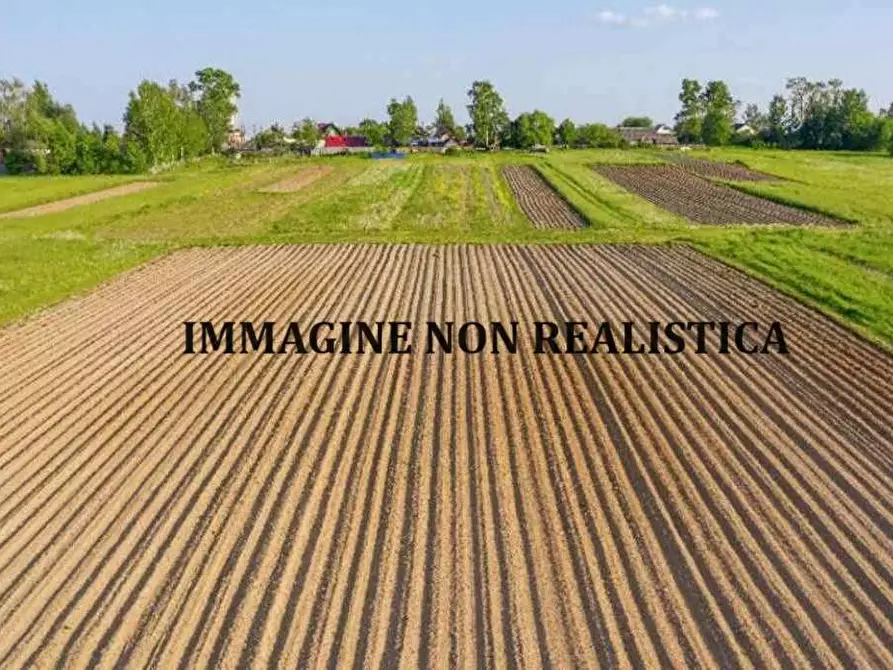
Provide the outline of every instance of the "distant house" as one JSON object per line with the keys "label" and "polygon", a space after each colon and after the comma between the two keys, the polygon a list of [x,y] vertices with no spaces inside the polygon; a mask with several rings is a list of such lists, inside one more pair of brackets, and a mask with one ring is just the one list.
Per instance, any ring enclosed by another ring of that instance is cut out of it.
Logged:
{"label": "distant house", "polygon": [[460,143],[448,132],[439,133],[435,131],[426,137],[419,137],[412,140],[409,145],[411,152],[444,153],[448,149],[452,147],[459,147]]}
{"label": "distant house", "polygon": [[627,143],[632,146],[659,146],[663,147],[678,146],[678,141],[674,130],[667,125],[660,125],[653,128],[629,127],[625,127],[621,126],[616,129]]}
{"label": "distant house", "polygon": [[737,136],[744,137],[750,137],[757,134],[757,130],[747,123],[738,123],[734,125],[734,131]]}
{"label": "distant house", "polygon": [[246,139],[244,129],[240,128],[235,128],[230,130],[227,136],[226,144],[228,148],[235,150],[243,148],[246,142]]}
{"label": "distant house", "polygon": [[342,131],[339,127],[332,123],[318,123],[317,126],[320,138],[324,138],[330,136],[338,135],[342,135]]}
{"label": "distant house", "polygon": [[359,153],[369,153],[374,150],[369,144],[366,137],[362,135],[345,135],[333,124],[318,124],[321,137],[314,151],[317,155],[350,154]]}

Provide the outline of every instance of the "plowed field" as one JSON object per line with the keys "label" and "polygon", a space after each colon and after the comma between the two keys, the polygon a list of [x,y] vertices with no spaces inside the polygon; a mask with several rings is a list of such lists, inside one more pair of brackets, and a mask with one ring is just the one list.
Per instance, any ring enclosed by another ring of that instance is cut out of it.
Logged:
{"label": "plowed field", "polygon": [[[708,666],[893,667],[893,360],[841,328],[757,283],[686,248],[356,245],[195,249],[167,257],[0,334],[0,666],[268,666],[511,666]],[[183,355],[183,321],[519,320],[523,334],[534,320],[781,320],[792,355],[535,355],[524,345],[517,355]]]}
{"label": "plowed field", "polygon": [[692,173],[703,177],[735,181],[780,181],[779,177],[766,173],[753,170],[738,164],[690,158],[682,155],[667,153],[665,159],[681,166],[686,170]]}
{"label": "plowed field", "polygon": [[578,229],[587,225],[581,216],[531,167],[513,165],[503,167],[503,173],[522,210],[535,227],[547,229]]}
{"label": "plowed field", "polygon": [[675,166],[628,166],[607,165],[595,167],[596,171],[622,187],[642,197],[660,207],[698,223],[726,225],[743,224],[777,224],[811,226],[832,226],[845,225],[843,222],[815,213],[788,206],[742,192],[726,186],[708,181]]}

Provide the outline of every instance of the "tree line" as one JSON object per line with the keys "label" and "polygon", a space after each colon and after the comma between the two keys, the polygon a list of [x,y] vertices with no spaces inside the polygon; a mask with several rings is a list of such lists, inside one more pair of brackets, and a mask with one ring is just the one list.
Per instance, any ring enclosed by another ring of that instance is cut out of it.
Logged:
{"label": "tree line", "polygon": [[138,173],[187,159],[218,152],[225,145],[240,93],[240,86],[228,72],[214,68],[205,68],[195,72],[195,79],[183,85],[173,79],[166,85],[144,80],[130,93],[124,116],[124,133],[120,133],[112,126],[87,125],[79,121],[73,107],[55,100],[45,83],[37,81],[29,88],[20,79],[0,80],[0,158],[9,172],[14,174],[29,170],[44,174]]}
{"label": "tree line", "polygon": [[[0,157],[11,174],[29,169],[44,174],[74,174],[142,172],[221,151],[225,146],[241,93],[239,83],[226,71],[209,67],[197,71],[193,80],[185,84],[172,80],[165,85],[144,79],[129,95],[122,134],[110,125],[81,124],[72,106],[55,100],[44,82],[28,87],[18,79],[0,80]],[[718,146],[735,143],[784,148],[871,151],[887,148],[893,153],[893,108],[872,113],[865,91],[844,87],[842,81],[812,82],[801,76],[787,81],[785,93],[774,96],[765,112],[753,104],[745,106],[742,119],[752,131],[742,134],[736,124],[741,106],[725,81],[711,81],[702,86],[697,80],[684,78],[679,96],[681,108],[675,119],[675,129],[680,142]],[[513,148],[527,150],[557,146],[572,148],[618,148],[626,145],[618,130],[601,123],[576,124],[568,118],[558,123],[543,110],[524,112],[511,119],[499,91],[487,80],[478,80],[467,89],[469,124],[457,124],[452,110],[441,98],[431,124],[421,125],[417,105],[411,96],[388,101],[385,121],[367,118],[344,130],[345,134],[363,135],[372,146],[406,146],[415,139],[444,136],[485,149]],[[276,124],[256,135],[252,141],[259,149],[287,144],[311,150],[320,140],[320,129],[314,120],[306,117],[287,130]],[[648,116],[625,118],[621,126],[649,128],[655,124]]]}
{"label": "tree line", "polygon": [[742,121],[751,131],[741,134],[735,125],[741,103],[733,98],[728,85],[722,81],[712,81],[703,86],[696,80],[684,78],[679,98],[681,108],[675,119],[677,136],[681,142],[719,146],[733,143],[794,149],[872,151],[887,149],[893,154],[893,106],[875,113],[870,110],[868,95],[864,90],[844,87],[842,80],[811,81],[803,77],[787,79],[785,92],[774,95],[765,112],[753,103],[745,106]]}

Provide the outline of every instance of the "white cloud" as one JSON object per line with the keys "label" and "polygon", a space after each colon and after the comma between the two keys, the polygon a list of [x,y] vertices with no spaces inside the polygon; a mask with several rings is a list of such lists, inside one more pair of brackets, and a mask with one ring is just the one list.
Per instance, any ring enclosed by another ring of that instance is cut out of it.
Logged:
{"label": "white cloud", "polygon": [[628,23],[627,17],[611,10],[603,10],[597,14],[597,20],[602,23],[612,25],[624,25]]}
{"label": "white cloud", "polygon": [[717,19],[720,15],[718,10],[714,8],[708,7],[703,7],[705,8],[700,8],[695,11],[695,19],[703,21],[711,21]]}
{"label": "white cloud", "polygon": [[596,16],[596,20],[600,23],[608,25],[621,26],[636,28],[643,28],[656,23],[677,22],[683,22],[692,19],[702,22],[713,21],[719,17],[719,11],[710,7],[702,7],[692,11],[671,6],[666,3],[646,8],[639,16],[630,16],[608,9],[600,11]]}
{"label": "white cloud", "polygon": [[688,13],[686,10],[678,9],[665,4],[662,4],[657,6],[646,8],[645,12],[646,14],[660,19],[667,20],[685,19]]}

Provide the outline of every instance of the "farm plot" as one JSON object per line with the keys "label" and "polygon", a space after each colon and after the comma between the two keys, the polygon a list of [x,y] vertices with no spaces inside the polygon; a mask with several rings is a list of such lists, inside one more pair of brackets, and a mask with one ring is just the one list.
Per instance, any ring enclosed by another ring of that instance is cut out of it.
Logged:
{"label": "farm plot", "polygon": [[675,166],[632,166],[604,165],[593,167],[597,172],[615,183],[660,207],[697,223],[725,225],[746,224],[778,224],[808,226],[846,226],[844,222],[812,212],[785,205],[738,191],[730,187],[708,181]]}
{"label": "farm plot", "polygon": [[692,158],[677,154],[667,153],[664,157],[668,161],[681,166],[687,171],[702,177],[732,181],[781,181],[780,177],[751,169],[739,164]]}
{"label": "farm plot", "polygon": [[301,190],[306,187],[332,172],[332,166],[311,166],[303,169],[293,176],[261,189],[262,193],[289,193]]}
{"label": "farm plot", "polygon": [[548,229],[579,229],[587,225],[584,219],[559,195],[545,181],[534,169],[527,166],[511,165],[503,167],[503,174],[521,208],[536,228]]}
{"label": "farm plot", "polygon": [[[893,667],[893,360],[843,329],[737,272],[685,248],[353,245],[194,249],[176,253],[0,335],[0,665],[282,667],[413,666],[712,666]],[[518,321],[523,335],[535,321],[778,320],[785,325],[790,355],[535,355],[523,336],[517,355],[182,354],[184,320],[314,321]]]}
{"label": "farm plot", "polygon": [[159,182],[132,182],[126,184],[99,191],[47,203],[15,211],[0,213],[0,219],[26,217],[31,217],[60,212],[76,207],[135,193],[157,186]]}

